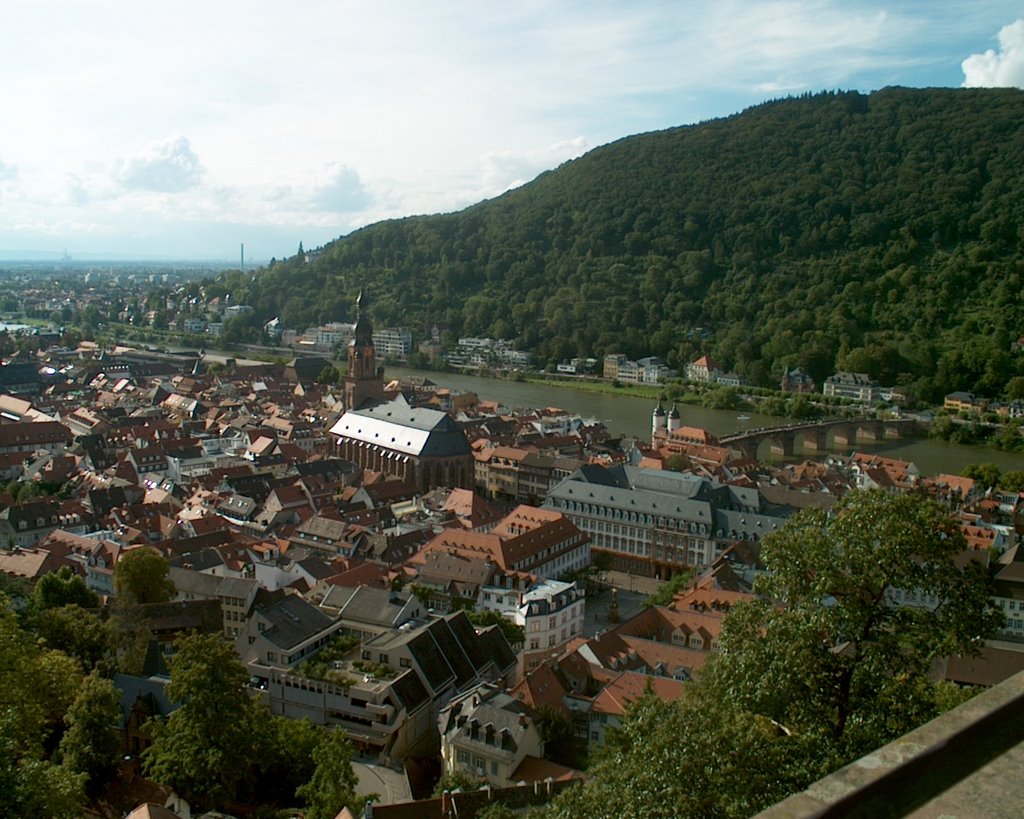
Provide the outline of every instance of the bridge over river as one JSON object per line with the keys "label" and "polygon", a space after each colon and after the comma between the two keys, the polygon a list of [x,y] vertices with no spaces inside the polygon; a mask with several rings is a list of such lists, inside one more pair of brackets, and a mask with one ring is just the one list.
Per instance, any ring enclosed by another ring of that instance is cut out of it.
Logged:
{"label": "bridge over river", "polygon": [[909,435],[922,435],[927,433],[927,423],[917,419],[882,419],[866,417],[858,417],[806,422],[800,422],[781,426],[749,429],[719,437],[719,445],[740,450],[748,457],[756,459],[758,450],[765,441],[769,442],[772,455],[785,457],[792,456],[798,443],[803,452],[816,452],[828,449],[846,449],[858,443],[865,443],[896,439]]}

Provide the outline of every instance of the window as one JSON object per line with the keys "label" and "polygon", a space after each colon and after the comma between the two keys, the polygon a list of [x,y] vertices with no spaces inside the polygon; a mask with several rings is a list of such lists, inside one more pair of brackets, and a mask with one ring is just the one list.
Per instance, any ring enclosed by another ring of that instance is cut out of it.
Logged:
{"label": "window", "polygon": [[399,663],[401,668],[411,668],[411,662],[409,658],[401,657]]}
{"label": "window", "polygon": [[491,761],[491,771],[492,775],[497,776],[499,771],[499,764],[495,761]]}
{"label": "window", "polygon": [[456,759],[459,764],[464,764],[468,765],[470,762],[470,756],[468,752],[461,749],[457,751]]}
{"label": "window", "polygon": [[530,650],[539,650],[539,639],[535,638],[530,640]]}

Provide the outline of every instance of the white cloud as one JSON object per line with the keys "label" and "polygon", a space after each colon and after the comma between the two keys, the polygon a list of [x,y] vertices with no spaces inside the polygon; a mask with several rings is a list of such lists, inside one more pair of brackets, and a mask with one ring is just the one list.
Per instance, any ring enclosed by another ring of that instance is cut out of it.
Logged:
{"label": "white cloud", "polygon": [[315,187],[311,201],[312,207],[316,210],[337,213],[355,213],[363,210],[371,204],[373,198],[361,180],[359,174],[355,169],[343,164],[331,163],[325,169],[326,178]]}
{"label": "white cloud", "polygon": [[182,192],[199,184],[203,170],[189,140],[183,136],[173,136],[164,140],[152,143],[140,154],[125,160],[119,160],[115,167],[115,177],[126,189],[168,193]]}
{"label": "white cloud", "polygon": [[973,54],[961,62],[965,77],[963,87],[1024,87],[1024,18],[1017,21],[1002,28],[998,34],[999,52],[990,49],[981,54]]}
{"label": "white cloud", "polygon": [[0,158],[0,181],[15,180],[18,176],[18,170],[16,166],[5,162]]}
{"label": "white cloud", "polygon": [[480,195],[487,197],[496,195],[530,181],[544,171],[552,169],[564,162],[579,157],[591,147],[585,138],[578,137],[568,140],[560,141],[542,148],[523,151],[494,151],[486,153],[481,159],[481,180]]}

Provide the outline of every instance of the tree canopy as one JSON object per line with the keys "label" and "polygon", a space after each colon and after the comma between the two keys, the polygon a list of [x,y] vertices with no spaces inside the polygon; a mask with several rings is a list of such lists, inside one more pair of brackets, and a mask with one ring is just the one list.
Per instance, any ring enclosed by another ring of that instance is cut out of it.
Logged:
{"label": "tree canopy", "polygon": [[74,697],[74,690],[81,678],[75,663],[59,652],[41,649],[19,626],[17,619],[6,598],[0,594],[0,772],[0,801],[5,817],[75,816],[84,799],[85,776],[63,765],[55,764],[48,752],[53,745],[64,714]]}
{"label": "tree canopy", "polygon": [[254,705],[248,691],[248,676],[231,645],[217,635],[194,634],[177,641],[177,652],[170,660],[171,681],[167,687],[168,698],[183,705],[154,728],[154,743],[143,753],[143,766],[148,776],[175,789],[191,802],[204,806],[219,806],[234,798],[245,776],[245,752],[254,742]]}
{"label": "tree canopy", "polygon": [[342,730],[326,731],[312,754],[315,769],[311,779],[297,790],[297,794],[306,800],[306,816],[310,819],[333,819],[346,806],[355,813],[359,813],[366,799],[357,797],[355,791],[358,781],[352,767],[353,746]]}
{"label": "tree canopy", "polygon": [[85,608],[95,608],[99,606],[99,597],[95,592],[87,587],[83,578],[73,572],[70,567],[65,566],[56,571],[48,573],[39,578],[32,593],[30,604],[34,612],[38,613],[68,605],[73,605]]}
{"label": "tree canopy", "polygon": [[77,693],[74,701],[64,718],[68,728],[60,743],[62,763],[74,772],[84,774],[91,784],[99,784],[116,769],[122,753],[122,739],[118,727],[121,721],[120,693],[111,681],[94,672],[85,678]]}
{"label": "tree canopy", "polygon": [[853,492],[830,512],[802,511],[762,542],[762,557],[768,570],[755,584],[763,599],[734,606],[723,623],[721,648],[678,702],[664,703],[650,695],[634,706],[585,786],[556,800],[553,815],[593,815],[748,816],[931,718],[959,698],[927,678],[932,660],[943,655],[973,653],[1003,620],[989,600],[990,582],[983,561],[963,558],[964,540],[955,521],[938,505],[914,496],[893,496],[878,492]]}
{"label": "tree canopy", "polygon": [[142,547],[124,552],[115,565],[113,579],[118,597],[137,604],[145,604],[169,601],[175,590],[173,584],[168,577],[169,565],[165,557],[150,549]]}
{"label": "tree canopy", "polygon": [[334,816],[345,803],[357,809],[362,804],[354,795],[356,779],[351,764],[352,748],[343,732],[325,730],[307,721],[275,716],[253,698],[248,687],[248,673],[231,646],[218,635],[193,635],[180,638],[170,663],[171,681],[167,689],[168,698],[183,705],[153,728],[154,744],[143,753],[143,768],[152,779],[172,787],[192,803],[204,807],[221,807],[233,800],[267,806],[293,806],[304,798],[311,808],[307,816]]}

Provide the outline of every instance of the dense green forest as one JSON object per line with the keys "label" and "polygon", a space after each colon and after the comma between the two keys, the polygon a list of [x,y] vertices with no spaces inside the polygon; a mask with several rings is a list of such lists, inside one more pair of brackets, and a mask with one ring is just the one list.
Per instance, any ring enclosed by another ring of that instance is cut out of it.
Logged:
{"label": "dense green forest", "polygon": [[457,213],[376,223],[329,244],[308,264],[298,255],[250,276],[229,272],[216,285],[257,311],[225,329],[242,340],[273,315],[297,330],[318,322],[352,319],[354,294],[366,286],[373,296],[372,318],[379,325],[407,325],[421,339],[436,323],[450,340],[466,335],[510,338],[545,362],[619,351],[633,357],[656,354],[678,367],[704,352],[758,384],[772,384],[785,367],[801,366],[819,381],[839,368],[865,372],[934,401],[955,388],[999,396],[1011,376],[1024,374],[1024,361],[1011,352],[1011,342],[1024,332],[1024,261],[1024,91],[1005,89],[888,89],[869,94],[827,93],[766,103],[729,118],[621,139],[542,175],[529,184]]}

